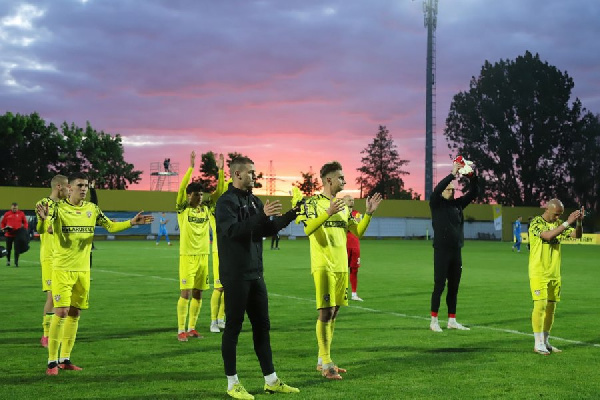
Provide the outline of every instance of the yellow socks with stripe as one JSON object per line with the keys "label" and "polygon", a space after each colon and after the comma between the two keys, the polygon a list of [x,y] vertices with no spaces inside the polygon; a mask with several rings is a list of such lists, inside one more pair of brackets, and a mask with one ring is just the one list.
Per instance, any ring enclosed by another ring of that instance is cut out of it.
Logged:
{"label": "yellow socks with stripe", "polygon": [[64,362],[64,359],[70,359],[70,354],[74,346],[76,338],[78,327],[79,317],[68,316],[65,319],[63,336],[61,341],[60,356],[59,360]]}
{"label": "yellow socks with stripe", "polygon": [[545,312],[545,315],[543,325],[543,332],[545,333],[549,333],[552,327],[554,320],[556,306],[556,302],[550,301],[548,301]]}
{"label": "yellow socks with stripe", "polygon": [[62,318],[55,314],[53,314],[49,330],[48,349],[49,356],[48,359],[49,362],[58,361],[58,357],[59,347],[62,340],[65,322],[67,318]]}
{"label": "yellow socks with stripe", "polygon": [[186,299],[180,296],[177,305],[178,330],[178,334],[179,333],[185,332],[185,323],[187,318],[188,310],[189,299]]}
{"label": "yellow socks with stripe", "polygon": [[212,293],[211,298],[211,321],[215,321],[218,317],[217,316],[219,312],[219,310],[222,294],[223,292],[220,291],[215,289]]}
{"label": "yellow socks with stripe", "polygon": [[192,298],[191,301],[189,309],[189,314],[188,331],[194,330],[195,328],[196,323],[199,316],[202,304],[202,299],[198,299]]}
{"label": "yellow socks with stripe", "polygon": [[54,313],[46,313],[43,317],[43,324],[42,322],[43,328],[43,335],[44,337],[48,337],[51,323]]}
{"label": "yellow socks with stripe", "polygon": [[320,320],[317,320],[316,327],[316,334],[318,343],[319,353],[318,355],[322,360],[323,365],[329,364],[332,362],[330,354],[331,336],[331,322],[324,322]]}

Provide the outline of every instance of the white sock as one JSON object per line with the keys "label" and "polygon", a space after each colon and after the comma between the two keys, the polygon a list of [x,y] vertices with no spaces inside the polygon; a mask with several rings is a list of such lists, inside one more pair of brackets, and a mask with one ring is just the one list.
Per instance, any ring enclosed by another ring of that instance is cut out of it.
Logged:
{"label": "white sock", "polygon": [[352,292],[352,296],[357,296],[357,292]]}
{"label": "white sock", "polygon": [[63,363],[68,360],[69,360],[68,356],[67,358],[59,358],[59,362],[58,360],[59,363]]}
{"label": "white sock", "polygon": [[431,319],[431,323],[434,324],[438,324],[438,317],[436,316],[432,316]]}
{"label": "white sock", "polygon": [[236,374],[232,376],[227,376],[228,384],[228,389],[226,390],[232,390],[234,385],[240,382],[239,381],[237,374]]}
{"label": "white sock", "polygon": [[322,365],[322,357],[318,357],[318,362],[317,363],[318,365]]}
{"label": "white sock", "polygon": [[536,345],[544,343],[544,333],[540,332],[534,332],[535,344]]}
{"label": "white sock", "polygon": [[185,333],[185,330],[178,330],[178,334]]}
{"label": "white sock", "polygon": [[448,318],[448,324],[457,324],[456,318]]}
{"label": "white sock", "polygon": [[273,372],[273,373],[266,376],[264,376],[266,384],[271,386],[275,384],[278,380],[277,376],[275,372]]}

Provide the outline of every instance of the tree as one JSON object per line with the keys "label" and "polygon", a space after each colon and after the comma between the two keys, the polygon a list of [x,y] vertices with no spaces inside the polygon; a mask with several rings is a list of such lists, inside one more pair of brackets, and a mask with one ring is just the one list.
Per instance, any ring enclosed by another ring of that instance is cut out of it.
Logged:
{"label": "tree", "polygon": [[212,192],[216,189],[218,177],[218,170],[215,153],[211,151],[201,154],[201,161],[199,169],[201,175],[193,180],[196,182],[200,182],[205,188],[206,192]]}
{"label": "tree", "polygon": [[[97,132],[87,122],[85,131],[74,124],[62,123],[60,130],[52,123],[47,126],[44,120],[36,113],[29,115],[7,113],[0,117],[0,138],[6,153],[0,160],[0,185],[37,187],[48,186],[53,176],[59,173],[68,176],[81,172],[88,174],[90,179],[96,179],[98,188],[125,189],[129,183],[137,183],[141,178],[142,171],[134,170],[134,165],[125,162],[120,134],[112,136],[103,132]],[[30,161],[35,157],[35,162]]]}
{"label": "tree", "polygon": [[361,187],[361,196],[363,192],[370,196],[377,192],[387,199],[417,199],[421,196],[415,193],[410,188],[408,192],[404,188],[404,182],[401,177],[410,173],[401,169],[410,162],[400,158],[388,129],[384,126],[380,125],[377,133],[374,139],[366,148],[361,151],[361,154],[365,154],[361,160],[362,166],[357,169],[362,175],[355,180]]}
{"label": "tree", "polygon": [[310,171],[305,173],[301,171],[302,181],[298,181],[292,184],[299,188],[301,192],[302,192],[307,196],[311,196],[317,191],[321,190],[322,186],[319,181],[314,172]]}
{"label": "tree", "polygon": [[503,204],[517,206],[535,206],[553,197],[563,197],[569,178],[569,165],[573,153],[577,158],[586,156],[572,148],[572,144],[579,141],[580,135],[582,106],[578,99],[570,103],[571,90],[575,86],[569,75],[540,60],[539,54],[533,55],[527,51],[524,56],[519,56],[515,61],[503,60],[492,64],[486,60],[478,77],[472,77],[469,90],[454,96],[446,122],[445,134],[450,150],[475,162],[479,175],[485,179],[483,198]]}

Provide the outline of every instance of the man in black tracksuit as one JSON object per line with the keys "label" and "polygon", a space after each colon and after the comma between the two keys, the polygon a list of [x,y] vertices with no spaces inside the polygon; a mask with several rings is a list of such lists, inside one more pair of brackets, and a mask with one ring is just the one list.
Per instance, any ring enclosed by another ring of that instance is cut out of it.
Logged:
{"label": "man in black tracksuit", "polygon": [[456,321],[456,313],[457,297],[462,271],[461,249],[464,244],[464,218],[463,211],[476,197],[478,193],[477,178],[474,174],[470,175],[469,191],[462,197],[454,198],[454,186],[453,181],[462,165],[454,162],[452,173],[440,181],[433,191],[430,198],[430,205],[434,235],[433,245],[434,249],[434,287],[431,299],[431,318],[430,329],[436,332],[442,332],[438,320],[438,313],[441,297],[447,280],[448,286],[446,300],[448,311],[448,329],[470,330]]}
{"label": "man in black tracksuit", "polygon": [[254,346],[265,380],[265,392],[294,393],[300,391],[285,384],[275,375],[270,344],[267,289],[263,278],[263,237],[272,236],[296,218],[295,208],[281,216],[282,205],[279,201],[267,202],[264,206],[260,199],[251,193],[256,177],[253,161],[245,157],[239,157],[231,161],[230,174],[233,181],[226,192],[220,197],[216,204],[216,227],[219,256],[219,268],[220,280],[224,287],[226,323],[222,340],[222,355],[228,382],[228,394],[232,397],[240,399],[250,399],[254,398],[243,387],[238,380],[236,368],[236,346],[246,312],[252,326]]}

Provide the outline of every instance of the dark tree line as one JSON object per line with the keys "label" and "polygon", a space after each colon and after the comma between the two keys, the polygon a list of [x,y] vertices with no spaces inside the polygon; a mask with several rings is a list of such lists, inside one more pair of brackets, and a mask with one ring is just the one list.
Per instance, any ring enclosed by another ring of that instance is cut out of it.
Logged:
{"label": "dark tree line", "polygon": [[0,143],[2,143],[3,155],[0,159],[0,185],[5,186],[39,187],[48,186],[53,176],[59,174],[70,176],[75,173],[83,172],[92,180],[96,180],[96,188],[125,189],[130,184],[140,182],[142,171],[135,170],[133,164],[125,162],[121,138],[118,134],[113,136],[102,131],[98,132],[87,123],[85,129],[72,124],[64,123],[58,127],[52,123],[48,124],[36,113],[28,115],[13,114],[9,112],[0,116]]}
{"label": "dark tree line", "polygon": [[574,87],[574,81],[568,74],[540,59],[539,55],[527,52],[515,60],[502,60],[493,64],[486,61],[482,68],[479,76],[471,79],[469,90],[455,95],[446,122],[445,135],[453,155],[460,154],[476,163],[476,168],[485,181],[483,200],[516,206],[537,206],[556,196],[568,207],[582,206],[598,211],[600,195],[600,120],[598,116],[585,109],[578,98],[571,100],[571,92]]}

